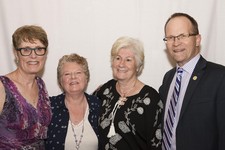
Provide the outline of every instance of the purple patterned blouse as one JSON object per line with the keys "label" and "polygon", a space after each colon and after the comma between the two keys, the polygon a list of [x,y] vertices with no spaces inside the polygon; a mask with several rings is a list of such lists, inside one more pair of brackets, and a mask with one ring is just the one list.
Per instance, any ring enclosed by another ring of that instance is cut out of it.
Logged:
{"label": "purple patterned blouse", "polygon": [[5,76],[0,76],[0,79],[3,84],[5,89],[6,97],[2,112],[0,114],[0,149],[15,149],[32,150],[30,149],[43,150],[44,148],[44,144],[43,139],[47,138],[47,126],[49,125],[52,115],[50,105],[49,97],[45,87],[45,85],[42,79],[36,76],[37,83],[39,88],[39,96],[38,101],[37,108],[35,108],[30,104],[26,100],[20,93],[14,83],[10,79]]}

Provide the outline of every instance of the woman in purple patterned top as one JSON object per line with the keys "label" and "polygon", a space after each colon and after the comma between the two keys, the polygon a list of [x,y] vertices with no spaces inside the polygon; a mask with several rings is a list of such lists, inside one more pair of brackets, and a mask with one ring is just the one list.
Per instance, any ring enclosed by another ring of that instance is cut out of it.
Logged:
{"label": "woman in purple patterned top", "polygon": [[48,94],[46,90],[45,85],[42,79],[38,76],[43,70],[47,56],[46,51],[47,51],[48,43],[47,34],[41,27],[32,25],[27,25],[19,28],[15,31],[12,37],[13,41],[15,60],[17,66],[16,70],[4,76],[0,76],[0,145],[0,150],[4,149],[39,150],[44,150],[44,140],[47,134],[47,126],[49,125],[51,118],[51,112],[49,98]]}

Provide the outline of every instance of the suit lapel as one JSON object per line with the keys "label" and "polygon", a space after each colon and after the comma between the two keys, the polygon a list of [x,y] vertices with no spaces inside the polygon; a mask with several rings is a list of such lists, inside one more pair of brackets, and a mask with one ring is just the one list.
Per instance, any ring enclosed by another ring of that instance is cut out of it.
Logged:
{"label": "suit lapel", "polygon": [[164,102],[166,105],[167,96],[168,98],[168,92],[170,87],[170,85],[173,79],[174,75],[176,72],[176,68],[177,67],[173,68],[169,74],[167,79],[164,81],[168,82],[164,84],[165,86],[165,92],[163,93],[167,93],[167,94],[164,94],[164,98],[165,102]]}
{"label": "suit lapel", "polygon": [[163,84],[161,85],[164,85],[160,87],[159,90],[160,95],[162,100],[163,100],[164,106],[163,113],[162,113],[163,115],[162,120],[163,118],[162,122],[164,122],[163,120],[165,113],[165,108],[167,99],[168,93],[170,86],[171,83],[173,78],[176,71],[176,67],[174,68],[168,72],[167,73],[164,77]]}
{"label": "suit lapel", "polygon": [[185,94],[181,110],[179,120],[181,119],[192,99],[193,94],[195,94],[196,89],[199,83],[201,78],[204,73],[204,69],[206,66],[207,61],[201,56],[193,72],[191,77],[186,91]]}

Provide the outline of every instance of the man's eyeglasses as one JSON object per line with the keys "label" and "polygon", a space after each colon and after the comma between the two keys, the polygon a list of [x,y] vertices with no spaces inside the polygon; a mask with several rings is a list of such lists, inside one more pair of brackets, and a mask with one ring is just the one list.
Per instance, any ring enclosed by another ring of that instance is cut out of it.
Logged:
{"label": "man's eyeglasses", "polygon": [[163,38],[163,41],[166,43],[171,43],[175,41],[176,38],[178,41],[183,41],[190,37],[191,36],[195,36],[199,34],[181,34],[177,36],[171,36]]}
{"label": "man's eyeglasses", "polygon": [[41,47],[33,48],[25,47],[27,48],[19,48],[15,50],[20,51],[20,54],[23,56],[27,56],[31,55],[32,51],[34,51],[37,56],[41,56],[45,55],[47,49],[45,47]]}

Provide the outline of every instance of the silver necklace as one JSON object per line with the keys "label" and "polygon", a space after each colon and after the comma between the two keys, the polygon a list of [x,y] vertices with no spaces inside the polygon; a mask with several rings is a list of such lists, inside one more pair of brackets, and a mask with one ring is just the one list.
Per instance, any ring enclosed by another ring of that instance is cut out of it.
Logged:
{"label": "silver necklace", "polygon": [[[81,134],[79,140],[77,139],[77,135],[76,135],[74,127],[71,119],[70,118],[70,123],[72,128],[74,139],[75,137],[76,150],[79,150],[81,142],[82,142],[82,140],[84,132],[84,123],[85,119],[84,121],[85,117],[84,119],[85,115],[85,105],[83,102],[83,116],[82,125],[82,129]],[[67,107],[67,103],[65,100],[65,104]]]}
{"label": "silver necklace", "polygon": [[119,106],[124,105],[127,100],[127,96],[130,92],[134,90],[136,85],[137,80],[136,79],[132,87],[128,90],[126,92],[122,92],[121,88],[118,82],[117,81],[118,88],[118,92],[119,92],[121,96],[119,98],[118,102]]}
{"label": "silver necklace", "polygon": [[82,141],[84,130],[84,119],[82,122],[82,132],[80,136],[79,140],[78,142],[77,136],[75,132],[75,130],[73,126],[72,121],[70,121],[73,133],[75,139],[76,149],[77,150],[79,150],[80,146],[80,145]]}

